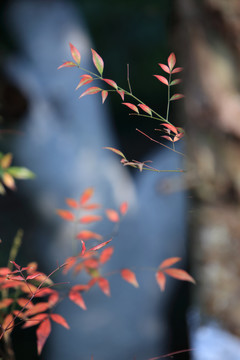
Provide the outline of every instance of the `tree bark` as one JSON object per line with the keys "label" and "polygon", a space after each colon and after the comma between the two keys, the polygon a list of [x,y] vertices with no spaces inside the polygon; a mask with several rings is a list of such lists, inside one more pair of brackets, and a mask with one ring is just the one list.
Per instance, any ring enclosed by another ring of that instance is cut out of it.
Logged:
{"label": "tree bark", "polygon": [[217,319],[222,326],[233,334],[240,336],[240,284],[239,280],[240,270],[240,144],[240,18],[240,2],[233,0],[176,0],[176,32],[177,48],[185,70],[185,114],[187,121],[188,170],[187,183],[192,192],[192,210],[190,216],[190,231],[191,261],[197,284],[194,294],[194,302],[200,309],[202,317],[206,316]]}

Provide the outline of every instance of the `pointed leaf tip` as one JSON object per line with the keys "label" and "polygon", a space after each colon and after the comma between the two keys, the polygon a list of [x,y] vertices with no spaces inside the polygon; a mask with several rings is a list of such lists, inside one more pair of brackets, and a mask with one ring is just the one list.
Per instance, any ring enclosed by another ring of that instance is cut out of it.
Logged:
{"label": "pointed leaf tip", "polygon": [[168,60],[168,65],[171,72],[174,67],[176,63],[176,57],[174,53],[173,52],[169,55]]}
{"label": "pointed leaf tip", "polygon": [[95,50],[91,49],[92,53],[92,59],[94,64],[96,68],[102,77],[102,75],[104,67],[104,63],[102,58],[100,56]]}
{"label": "pointed leaf tip", "polygon": [[70,43],[69,44],[72,57],[77,64],[80,65],[81,57],[80,53],[79,52],[75,46]]}
{"label": "pointed leaf tip", "polygon": [[135,287],[139,287],[139,285],[134,272],[128,269],[122,269],[120,273],[123,279],[131,284]]}

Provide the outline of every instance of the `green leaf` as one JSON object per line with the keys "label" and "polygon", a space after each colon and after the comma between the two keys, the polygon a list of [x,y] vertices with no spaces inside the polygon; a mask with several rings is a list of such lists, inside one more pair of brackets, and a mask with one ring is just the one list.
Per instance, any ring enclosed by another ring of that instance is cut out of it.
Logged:
{"label": "green leaf", "polygon": [[100,56],[95,50],[91,49],[92,53],[92,56],[93,62],[96,68],[102,77],[102,75],[104,67],[104,63],[102,58]]}
{"label": "green leaf", "polygon": [[35,174],[33,172],[26,168],[22,167],[11,167],[7,169],[7,172],[15,178],[18,179],[31,179],[35,178]]}

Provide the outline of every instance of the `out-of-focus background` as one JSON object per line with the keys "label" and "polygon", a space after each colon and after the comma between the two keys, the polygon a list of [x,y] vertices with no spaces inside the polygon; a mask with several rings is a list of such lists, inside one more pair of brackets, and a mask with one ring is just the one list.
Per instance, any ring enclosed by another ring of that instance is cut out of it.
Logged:
{"label": "out-of-focus background", "polygon": [[[190,348],[195,350],[175,356],[176,359],[238,359],[240,345],[238,341],[240,320],[239,293],[239,151],[239,40],[240,6],[237,1],[198,0],[153,1],[123,1],[114,3],[106,0],[42,1],[1,1],[1,101],[1,151],[14,153],[14,165],[26,166],[36,173],[36,180],[17,183],[17,193],[9,192],[0,200],[2,245],[1,262],[6,261],[6,254],[18,228],[24,228],[24,240],[19,261],[31,261],[36,258],[45,271],[49,271],[71,254],[70,240],[73,230],[56,217],[56,208],[63,208],[65,197],[78,198],[85,187],[94,186],[97,200],[107,207],[117,207],[124,199],[129,202],[130,210],[115,240],[115,254],[107,270],[125,267],[158,266],[163,259],[172,256],[182,256],[184,268],[190,265],[191,273],[197,280],[197,288],[170,279],[166,291],[162,294],[155,283],[154,274],[142,271],[137,274],[142,281],[140,289],[132,289],[118,279],[111,280],[112,294],[110,299],[96,291],[86,297],[88,311],[84,313],[73,304],[62,303],[58,310],[67,318],[72,330],[68,331],[55,326],[41,358],[49,359],[90,359],[91,355],[100,360],[136,359],[143,360],[169,352]],[[118,95],[109,96],[103,106],[99,94],[77,99],[81,92],[74,92],[81,75],[76,69],[55,70],[63,61],[70,60],[69,41],[81,51],[83,67],[92,69],[90,49],[94,48],[105,61],[105,76],[127,88],[126,63],[130,65],[130,79],[134,94],[148,105],[165,115],[166,109],[166,88],[151,75],[163,73],[157,63],[165,63],[170,52],[175,51],[178,66],[184,66],[183,82],[176,92],[184,92],[186,99],[173,103],[170,120],[176,125],[187,127],[186,148],[180,144],[180,151],[186,151],[186,161],[152,142],[135,131],[136,127],[159,140],[154,130],[158,124],[140,117],[129,116]],[[153,166],[159,169],[188,169],[186,174],[173,177],[169,174],[141,173],[123,168],[115,155],[102,150],[102,146],[113,146],[120,149],[131,160],[153,160]],[[13,337],[18,359],[36,359],[33,336],[27,329],[19,345],[17,330]]]}

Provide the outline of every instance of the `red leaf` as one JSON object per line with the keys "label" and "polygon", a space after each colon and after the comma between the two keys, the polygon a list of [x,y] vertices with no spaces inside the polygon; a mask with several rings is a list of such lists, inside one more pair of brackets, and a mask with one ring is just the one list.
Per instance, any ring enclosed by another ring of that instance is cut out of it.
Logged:
{"label": "red leaf", "polygon": [[171,72],[174,67],[176,63],[176,58],[174,53],[171,53],[169,57],[168,58],[168,65]]}
{"label": "red leaf", "polygon": [[117,90],[117,92],[121,97],[124,102],[124,97],[125,93],[124,90]]}
{"label": "red leaf", "polygon": [[91,87],[89,88],[84,92],[81,94],[79,98],[80,98],[86,95],[91,95],[99,92],[103,90],[102,89],[98,87]]}
{"label": "red leaf", "polygon": [[81,256],[83,256],[85,254],[86,248],[85,243],[82,239],[81,241],[82,245],[82,249],[80,255]]}
{"label": "red leaf", "polygon": [[75,303],[75,304],[79,306],[84,310],[86,310],[87,309],[84,301],[83,298],[79,292],[72,290],[70,290],[69,295],[69,299]]}
{"label": "red leaf", "polygon": [[93,210],[101,208],[101,205],[96,203],[91,203],[93,204],[90,204],[82,206],[85,210]]}
{"label": "red leaf", "polygon": [[80,53],[79,52],[76,48],[75,46],[70,43],[69,44],[71,52],[71,54],[73,58],[78,65],[80,65],[81,57]]}
{"label": "red leaf", "polygon": [[106,83],[113,87],[117,90],[118,88],[117,84],[115,84],[117,83],[112,80],[108,79],[103,79]]}
{"label": "red leaf", "polygon": [[104,103],[108,95],[108,91],[103,90],[101,94],[102,96],[102,105]]}
{"label": "red leaf", "polygon": [[110,288],[108,280],[102,277],[99,277],[98,280],[98,284],[100,288],[103,292],[105,295],[110,296]]}
{"label": "red leaf", "polygon": [[191,282],[195,284],[196,283],[194,279],[184,270],[175,268],[167,268],[169,269],[164,269],[164,272],[170,276],[179,280],[187,281]]}
{"label": "red leaf", "polygon": [[14,323],[13,316],[12,314],[8,314],[4,319],[1,327],[5,330],[5,335],[7,331],[8,332],[7,336],[9,336],[12,331],[14,326],[13,327]]}
{"label": "red leaf", "polygon": [[80,81],[75,90],[77,90],[82,86],[86,84],[91,83],[93,81],[93,77],[89,75],[85,74],[86,75],[82,75],[82,79]]}
{"label": "red leaf", "polygon": [[67,205],[72,208],[78,209],[76,208],[78,208],[78,204],[76,200],[75,199],[67,198],[66,197],[66,201],[65,199]]}
{"label": "red leaf", "polygon": [[67,329],[71,329],[70,328],[67,322],[66,321],[61,315],[57,314],[51,314],[50,317],[52,320],[61,325]]}
{"label": "red leaf", "polygon": [[11,275],[10,280],[21,281],[25,281],[25,278],[19,275],[20,276],[12,276]]}
{"label": "red leaf", "polygon": [[82,223],[87,224],[85,223],[90,223],[102,220],[102,217],[98,215],[89,215],[85,216],[82,216],[84,217],[80,218],[79,222]]}
{"label": "red leaf", "polygon": [[61,209],[57,210],[57,214],[65,220],[70,221],[76,220],[75,219],[74,213],[73,215],[70,211],[66,210],[59,210]]}
{"label": "red leaf", "polygon": [[81,206],[88,202],[91,197],[93,196],[94,192],[94,188],[89,188],[85,189],[80,198],[80,204]]}
{"label": "red leaf", "polygon": [[163,269],[164,268],[169,267],[177,262],[178,262],[182,259],[178,257],[172,257],[170,258],[169,258],[165,260],[160,264],[159,269]]}
{"label": "red leaf", "polygon": [[39,273],[35,273],[37,274],[34,274],[27,276],[26,280],[31,280],[36,278],[37,277],[41,276],[43,275]]}
{"label": "red leaf", "polygon": [[175,68],[172,72],[172,74],[180,72],[183,70],[183,67],[177,67],[179,68]]}
{"label": "red leaf", "polygon": [[89,288],[90,287],[86,284],[76,284],[78,285],[74,285],[71,289],[73,291],[87,291]]}
{"label": "red leaf", "polygon": [[120,272],[123,279],[131,284],[136,287],[139,287],[139,285],[136,278],[135,273],[128,269],[122,269],[124,270],[120,270],[122,271]]}
{"label": "red leaf", "polygon": [[160,136],[162,137],[172,142],[173,142],[172,138],[168,136],[162,135],[164,136]]}
{"label": "red leaf", "polygon": [[18,270],[22,269],[21,268],[16,262],[12,261],[9,262],[12,263],[17,269]]}
{"label": "red leaf", "polygon": [[151,116],[152,116],[152,111],[151,110],[147,105],[143,104],[138,104],[138,105],[140,108]]}
{"label": "red leaf", "polygon": [[133,104],[129,103],[121,103],[124,105],[128,107],[132,110],[136,112],[137,113],[139,113],[139,111],[137,107]]}
{"label": "red leaf", "polygon": [[48,308],[49,310],[49,303],[45,302],[41,302],[39,303],[38,303],[26,311],[24,314],[26,317],[31,316],[36,314],[41,313],[47,310]]}
{"label": "red leaf", "polygon": [[51,324],[49,318],[46,318],[39,326],[36,332],[37,338],[37,345],[38,355],[40,355],[42,351],[44,345],[51,331]]}
{"label": "red leaf", "polygon": [[170,101],[177,100],[182,98],[185,96],[182,94],[174,94],[170,99]]}
{"label": "red leaf", "polygon": [[115,153],[119,155],[125,159],[126,159],[123,153],[120,151],[114,148],[110,147],[104,147],[104,149],[107,149],[114,152]]}
{"label": "red leaf", "polygon": [[164,77],[159,75],[154,75],[158,80],[167,85],[169,85],[169,84],[168,80]]}
{"label": "red leaf", "polygon": [[6,267],[2,267],[1,269],[0,267],[0,276],[5,276],[11,272],[11,270],[10,269]]}
{"label": "red leaf", "polygon": [[92,56],[93,62],[96,68],[102,77],[102,75],[104,67],[104,63],[102,58],[100,56],[95,50],[91,49],[92,53]]}
{"label": "red leaf", "polygon": [[176,134],[178,134],[178,132],[176,128],[176,127],[171,124],[164,124],[166,123],[160,125],[164,126]]}
{"label": "red leaf", "polygon": [[77,66],[74,62],[68,61],[64,63],[57,68],[58,69],[65,67],[76,67]]}
{"label": "red leaf", "polygon": [[85,259],[84,264],[85,268],[96,269],[100,266],[99,265],[98,260],[94,258],[91,258],[86,260]]}
{"label": "red leaf", "polygon": [[70,257],[66,260],[66,264],[63,269],[63,274],[65,274],[73,267],[76,262],[77,258],[76,260],[76,257]]}
{"label": "red leaf", "polygon": [[170,74],[170,71],[168,66],[164,64],[159,63],[158,65],[166,72]]}
{"label": "red leaf", "polygon": [[111,257],[114,251],[114,248],[113,247],[109,247],[105,249],[104,249],[101,254],[99,258],[99,262],[102,264],[108,261]]}
{"label": "red leaf", "polygon": [[45,314],[39,314],[34,316],[30,319],[26,320],[25,324],[21,327],[23,328],[27,328],[38,325],[38,324],[46,318],[48,317],[48,314],[44,313]]}
{"label": "red leaf", "polygon": [[111,209],[108,209],[105,211],[107,216],[110,221],[115,222],[119,222],[120,218],[119,219],[119,215],[115,210]]}
{"label": "red leaf", "polygon": [[4,300],[0,301],[0,309],[7,308],[11,303],[12,305],[13,299],[5,298],[7,299],[2,299]]}
{"label": "red leaf", "polygon": [[127,213],[128,209],[128,203],[127,202],[123,202],[120,206],[120,212],[123,216],[124,215]]}
{"label": "red leaf", "polygon": [[101,235],[91,231],[87,230],[82,230],[82,231],[78,233],[76,237],[81,240],[86,240],[84,241],[91,239],[102,240],[102,236]]}
{"label": "red leaf", "polygon": [[106,245],[111,241],[113,240],[111,239],[98,245],[93,247],[94,248],[92,248],[87,251],[94,251],[98,250]]}
{"label": "red leaf", "polygon": [[156,274],[156,278],[158,285],[159,285],[161,290],[163,291],[165,290],[166,278],[164,274],[162,273],[164,272],[159,271],[158,270]]}

